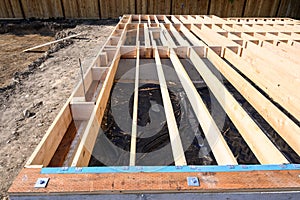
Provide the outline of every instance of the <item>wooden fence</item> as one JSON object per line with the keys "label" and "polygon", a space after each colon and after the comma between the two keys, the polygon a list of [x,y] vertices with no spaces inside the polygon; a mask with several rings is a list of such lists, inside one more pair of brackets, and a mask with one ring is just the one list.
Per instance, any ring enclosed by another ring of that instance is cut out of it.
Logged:
{"label": "wooden fence", "polygon": [[243,17],[285,17],[300,18],[300,0],[0,0],[0,18],[41,18],[45,19],[50,18],[71,18],[94,19],[118,18],[120,16],[124,14],[190,14],[217,15],[221,17],[231,17],[236,16]]}

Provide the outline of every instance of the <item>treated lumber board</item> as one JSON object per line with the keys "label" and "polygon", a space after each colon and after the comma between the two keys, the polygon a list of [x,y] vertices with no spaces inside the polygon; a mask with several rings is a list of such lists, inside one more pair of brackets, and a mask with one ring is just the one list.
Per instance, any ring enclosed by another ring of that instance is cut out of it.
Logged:
{"label": "treated lumber board", "polygon": [[[272,192],[276,191],[283,192],[300,190],[300,181],[298,177],[300,170],[264,171],[234,172],[217,172],[213,173],[201,172],[177,173],[129,173],[87,174],[76,174],[76,176],[61,174],[40,174],[40,169],[23,169],[17,177],[8,192],[11,196],[26,195],[47,195],[60,194],[64,195],[77,193],[78,194],[99,194],[142,193],[148,192],[153,193],[178,192],[178,188],[183,192],[228,192]],[[46,188],[33,188],[38,178],[46,177],[51,178]],[[200,183],[200,187],[187,186],[187,177],[198,177]]]}
{"label": "treated lumber board", "polygon": [[199,73],[202,77],[218,101],[234,124],[254,154],[261,164],[277,164],[288,163],[287,159],[280,152],[272,143],[257,125],[235,99],[225,87],[213,74],[193,49],[190,49],[190,59]]}
{"label": "treated lumber board", "polygon": [[223,0],[211,0],[210,5],[209,15],[216,15],[220,17],[233,16],[242,16],[243,8],[244,5],[246,0],[237,0],[233,1]]}
{"label": "treated lumber board", "polygon": [[270,1],[258,0],[247,0],[244,14],[245,17],[258,17],[256,16],[263,17],[271,17],[276,15],[276,12],[279,6],[279,0]]}
{"label": "treated lumber board", "polygon": [[61,141],[69,126],[72,120],[72,116],[71,111],[69,104],[71,97],[70,97],[67,102],[63,107],[62,109],[56,117],[54,121],[47,131],[46,133],[26,163],[25,167],[28,166],[33,165],[37,165],[48,166],[48,165],[52,158]]}
{"label": "treated lumber board", "polygon": [[163,70],[158,51],[154,40],[154,50],[156,66],[159,80],[160,88],[162,96],[163,104],[165,110],[168,128],[171,146],[174,160],[176,166],[182,166],[187,165],[187,164],[180,136],[176,121],[169,94]]}
{"label": "treated lumber board", "polygon": [[[227,64],[215,53],[209,48],[206,56],[219,71],[240,93],[256,110],[278,133],[294,150],[300,156],[300,128],[288,117],[262,94],[257,90],[237,72],[231,67]],[[225,54],[230,50],[226,48]]]}
{"label": "treated lumber board", "polygon": [[[246,61],[231,51],[226,51],[224,54],[224,58],[228,60],[232,64],[242,73],[246,76],[265,92],[276,102],[278,103],[294,116],[295,118],[300,119],[299,99],[293,96],[299,93],[295,92],[288,94],[286,90],[280,87],[279,83],[275,82],[274,78],[278,78],[279,77],[274,77],[270,74],[266,73],[262,74],[261,75],[260,70],[264,70],[264,67],[260,67],[259,69],[254,65]],[[296,87],[292,87],[293,89],[298,88]],[[280,77],[280,74],[276,75]],[[296,83],[294,81],[293,85]]]}
{"label": "treated lumber board", "polygon": [[188,75],[176,54],[174,50],[171,47],[170,52],[170,59],[185,91],[191,104],[195,114],[209,144],[216,160],[219,165],[234,165],[238,164],[233,154],[229,148],[221,133],[205,104],[197,91]]}
{"label": "treated lumber board", "polygon": [[131,166],[135,166],[136,156],[136,146],[137,132],[138,122],[137,124],[138,116],[138,102],[139,84],[139,56],[140,58],[139,51],[139,43],[138,41],[136,48],[137,49],[136,62],[135,80],[134,97],[133,109],[132,124],[131,137],[130,154],[130,158],[129,165]]}

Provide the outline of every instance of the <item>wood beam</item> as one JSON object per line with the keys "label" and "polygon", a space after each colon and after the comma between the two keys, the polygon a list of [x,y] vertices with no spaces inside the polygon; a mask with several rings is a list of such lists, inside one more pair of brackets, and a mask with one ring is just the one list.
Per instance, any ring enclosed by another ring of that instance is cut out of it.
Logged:
{"label": "wood beam", "polygon": [[139,45],[139,41],[137,44],[137,51],[136,62],[135,81],[134,97],[133,110],[132,124],[131,139],[130,154],[130,158],[129,165],[131,166],[135,166],[136,156],[136,143],[137,133],[137,129],[138,123],[137,125],[138,111],[138,103],[139,85]]}
{"label": "wood beam", "polygon": [[169,94],[162,66],[159,55],[158,50],[154,40],[154,52],[156,64],[157,71],[160,85],[161,95],[162,93],[163,105],[165,110],[170,139],[172,150],[174,161],[176,166],[180,166],[187,165],[187,164],[182,144],[176,121]]}
{"label": "wood beam", "polygon": [[[222,60],[215,52],[208,48],[207,53],[207,57],[211,62],[219,71],[239,92],[257,111],[278,133],[294,150],[300,156],[300,128],[288,117],[262,94],[237,72],[231,67]],[[228,49],[225,50],[228,51]]]}
{"label": "wood beam", "polygon": [[[252,81],[271,97],[275,101],[278,103],[294,116],[298,120],[300,120],[300,107],[297,105],[300,105],[300,100],[296,96],[300,94],[297,91],[297,86],[299,84],[297,80],[292,81],[293,88],[282,88],[276,78],[282,75],[278,74],[274,77],[274,72],[273,74],[266,72],[262,74],[259,72],[263,71],[268,70],[267,66],[262,67],[256,66],[246,61],[236,54],[227,48],[224,54],[224,58],[228,60],[231,64]],[[293,90],[293,92],[286,92],[289,91]]]}
{"label": "wood beam", "polygon": [[176,54],[174,50],[170,48],[170,59],[185,91],[191,104],[195,114],[202,129],[204,133],[210,147],[219,166],[220,165],[236,165],[238,164],[234,156],[228,146],[219,129],[216,124],[202,99],[197,91],[188,75]]}
{"label": "wood beam", "polygon": [[190,59],[194,65],[196,69],[202,77],[218,101],[239,131],[242,136],[261,164],[277,164],[288,163],[287,159],[280,152],[267,137],[257,125],[235,99],[225,87],[213,74],[202,60],[193,49],[190,49]]}

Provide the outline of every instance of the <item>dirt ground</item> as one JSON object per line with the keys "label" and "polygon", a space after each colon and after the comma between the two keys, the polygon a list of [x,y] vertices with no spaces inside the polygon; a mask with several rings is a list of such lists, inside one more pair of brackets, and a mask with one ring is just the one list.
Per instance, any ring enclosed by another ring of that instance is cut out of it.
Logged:
{"label": "dirt ground", "polygon": [[4,87],[10,83],[14,73],[18,71],[22,71],[27,68],[28,65],[33,61],[37,59],[41,56],[41,53],[20,53],[25,49],[34,46],[38,43],[42,44],[53,40],[53,37],[49,36],[42,36],[37,34],[33,34],[21,36],[17,36],[13,34],[5,34],[0,36],[0,64],[1,62],[0,69],[1,72],[0,77],[0,87]]}
{"label": "dirt ground", "polygon": [[[54,39],[54,34],[45,35],[41,33],[32,33],[29,31],[22,35],[13,33],[0,34],[0,142],[0,195],[1,199],[7,199],[7,191],[12,182],[47,130],[79,80],[79,75],[78,58],[81,58],[83,67],[86,69],[90,64],[104,43],[116,24],[116,21],[99,21],[92,24],[82,23],[71,29],[65,29],[60,32],[67,33],[84,33],[82,37],[74,39],[72,44],[53,53],[48,54],[42,53],[21,53],[24,49],[50,41]],[[41,60],[40,57],[47,58]]]}

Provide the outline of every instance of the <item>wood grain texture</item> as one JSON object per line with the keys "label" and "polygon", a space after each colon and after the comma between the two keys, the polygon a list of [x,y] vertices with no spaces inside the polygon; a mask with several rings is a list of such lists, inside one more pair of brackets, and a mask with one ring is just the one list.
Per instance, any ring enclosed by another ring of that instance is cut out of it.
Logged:
{"label": "wood grain texture", "polygon": [[[112,88],[113,82],[120,58],[120,42],[114,55],[113,56],[113,60],[111,64],[105,80],[103,84],[103,87],[100,92],[99,97],[96,104],[96,109],[94,109],[90,119],[88,123],[87,128],[83,135],[77,151],[75,156],[72,162],[72,166],[87,166],[90,159],[91,154],[93,150],[96,138],[98,134],[100,126],[104,113],[109,96],[111,88]],[[120,41],[123,41],[124,33],[123,31]]]}
{"label": "wood grain texture", "polygon": [[[221,192],[239,191],[237,192],[249,191],[253,192],[260,191],[296,191],[300,189],[300,177],[299,179],[300,170],[284,171],[261,171],[239,172],[195,173],[136,173],[82,174],[40,174],[40,169],[31,169],[27,168],[22,170],[13,183],[9,191],[9,195],[33,195],[70,194],[75,192],[82,194],[91,193],[95,194],[132,193],[157,192]],[[37,178],[51,178],[46,188],[33,188]],[[197,176],[200,182],[200,187],[187,186],[187,176]]]}
{"label": "wood grain texture", "polygon": [[[248,17],[269,16],[269,17],[274,16],[300,18],[300,1],[296,0],[274,0],[270,1],[258,0],[236,0],[232,1],[226,0],[86,0],[62,0],[63,7],[60,0],[21,0],[21,6],[18,0],[2,0],[0,3],[0,18],[23,18],[22,11],[22,6],[24,8],[25,18],[29,18],[33,17],[38,18],[59,18],[63,17],[63,8],[67,18],[97,19],[101,14],[101,18],[105,19],[110,18],[116,18],[125,14],[186,14],[194,15],[198,14],[202,15],[209,14],[217,15],[223,17],[242,16]],[[245,4],[245,11],[243,16],[244,6]]]}
{"label": "wood grain texture", "polygon": [[245,10],[244,17],[271,17],[276,16],[276,14],[279,4],[279,0],[272,0],[268,1],[262,0],[247,0]]}
{"label": "wood grain texture", "polygon": [[101,16],[102,19],[113,18],[115,18],[116,19],[125,14],[135,14],[135,7],[136,3],[135,0],[120,0],[122,1],[114,0],[100,0]]}
{"label": "wood grain texture", "polygon": [[11,18],[15,17],[13,15],[12,8],[10,4],[9,0],[3,0],[1,1],[0,2],[0,18]]}
{"label": "wood grain texture", "polygon": [[70,148],[73,140],[76,134],[77,129],[74,122],[72,121],[69,126],[61,142],[56,151],[49,164],[49,167],[59,167],[63,166],[63,164]]}
{"label": "wood grain texture", "polygon": [[100,11],[101,19],[107,19],[109,17],[108,8],[108,0],[99,0],[100,6]]}
{"label": "wood grain texture", "polygon": [[65,16],[67,18],[73,18],[92,19],[97,19],[100,17],[99,8],[99,1],[97,0],[87,0],[89,1],[81,0],[75,0],[71,1],[67,0],[62,0],[64,6]]}
{"label": "wood grain texture", "polygon": [[208,14],[208,9],[209,1],[205,0],[196,0],[192,1],[189,1],[189,14],[192,15],[196,15],[194,14],[200,15],[204,15]]}
{"label": "wood grain texture", "polygon": [[299,19],[300,17],[300,1],[298,0],[282,0],[280,4],[279,9],[277,15],[279,17],[288,17],[295,18]]}
{"label": "wood grain texture", "polygon": [[18,0],[4,0],[0,1],[0,18],[23,18],[22,11],[21,12],[21,7]]}
{"label": "wood grain texture", "polygon": [[47,131],[42,140],[36,148],[35,150],[27,162],[26,166],[31,165],[40,165],[47,166],[51,160],[57,149],[69,126],[72,120],[71,111],[69,105],[70,97],[60,112],[57,116],[52,124]]}
{"label": "wood grain texture", "polygon": [[188,6],[187,1],[188,0],[173,0],[172,3],[172,14],[175,15],[184,14],[186,9],[187,9]]}
{"label": "wood grain texture", "polygon": [[[247,100],[264,118],[281,136],[281,137],[287,141],[292,148],[300,155],[300,128],[291,120],[279,109],[266,98],[258,91],[237,72],[228,65],[226,63],[222,62],[222,58],[219,57],[215,54],[211,52],[210,54],[212,63],[224,76]],[[225,54],[230,50],[226,48]],[[294,134],[288,134],[292,132]]]}
{"label": "wood grain texture", "polygon": [[46,0],[42,1],[38,0],[21,0],[23,9],[24,11],[25,18],[46,18],[44,19],[51,18],[59,18],[63,17],[62,5],[61,4],[60,0]]}
{"label": "wood grain texture", "polygon": [[211,15],[216,15],[220,17],[226,17],[242,16],[243,7],[245,2],[245,0],[236,0],[232,1],[226,0],[211,0],[210,8],[209,13]]}
{"label": "wood grain texture", "polygon": [[145,0],[138,0],[140,1],[136,1],[136,8],[137,6],[136,13],[139,14],[150,14],[148,13],[147,12],[147,2],[149,1]]}
{"label": "wood grain texture", "polygon": [[189,14],[196,14],[201,15],[208,14],[208,9],[209,1],[205,0],[197,0],[193,1],[189,0],[173,0],[172,3],[172,9],[171,14],[175,15],[182,14],[186,15]]}

